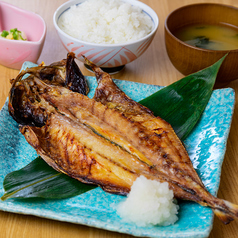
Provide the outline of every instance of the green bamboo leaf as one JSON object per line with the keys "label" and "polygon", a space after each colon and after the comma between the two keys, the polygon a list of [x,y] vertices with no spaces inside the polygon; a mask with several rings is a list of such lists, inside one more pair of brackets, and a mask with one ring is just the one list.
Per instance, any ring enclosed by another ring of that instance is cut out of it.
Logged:
{"label": "green bamboo leaf", "polygon": [[90,190],[95,188],[97,186],[82,183],[64,174],[58,172],[49,166],[44,160],[38,157],[30,163],[25,167],[17,171],[12,172],[7,175],[4,180],[3,185],[5,190],[5,194],[1,198],[3,201],[10,198],[35,198],[58,199],[62,199],[72,197],[86,192]]}
{"label": "green bamboo leaf", "polygon": [[183,140],[187,137],[194,127],[200,118],[210,98],[216,79],[217,74],[222,63],[226,56],[221,58],[221,59],[211,66],[195,73],[187,76],[172,84],[162,89],[148,97],[144,99],[139,102],[153,111],[155,116],[159,116],[171,124],[176,133],[181,140]]}

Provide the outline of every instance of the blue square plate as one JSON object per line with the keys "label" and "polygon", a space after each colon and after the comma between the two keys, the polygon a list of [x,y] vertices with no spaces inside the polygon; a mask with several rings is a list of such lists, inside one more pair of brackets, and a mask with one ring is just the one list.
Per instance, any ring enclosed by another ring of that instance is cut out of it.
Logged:
{"label": "blue square plate", "polygon": [[[204,207],[192,202],[183,201],[179,202],[180,207],[179,214],[179,220],[173,225],[165,227],[156,226],[138,227],[134,224],[130,223],[124,223],[116,213],[116,207],[118,203],[125,199],[125,197],[104,192],[99,187],[84,194],[69,199],[59,200],[18,200],[10,199],[0,203],[0,210],[17,213],[28,214],[51,219],[86,225],[113,231],[129,234],[136,236],[166,238],[175,237],[179,238],[192,237],[197,238],[208,237],[212,228],[213,220],[213,213],[210,208]],[[199,122],[193,131],[184,142],[195,168],[208,190],[214,195],[217,193],[220,180],[221,168],[226,148],[226,144],[230,128],[235,101],[233,88],[226,88],[213,91],[211,98]],[[17,124],[9,115],[6,102],[0,113],[0,196],[4,195],[3,183],[3,179],[9,172],[20,169],[36,158],[37,154],[26,141],[19,131]],[[116,84],[129,96],[136,101],[138,101],[150,95],[161,88],[158,86],[138,83],[120,80],[115,80]],[[90,90],[89,97],[93,96],[97,85],[95,77],[86,77],[89,84]],[[23,64],[23,68],[34,66],[34,64],[27,62]]]}

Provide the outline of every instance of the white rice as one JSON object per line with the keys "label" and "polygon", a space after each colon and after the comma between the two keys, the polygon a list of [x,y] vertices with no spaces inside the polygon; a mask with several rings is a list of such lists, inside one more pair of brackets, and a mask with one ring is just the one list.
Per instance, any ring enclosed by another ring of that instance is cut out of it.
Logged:
{"label": "white rice", "polygon": [[126,222],[133,222],[140,226],[156,225],[167,226],[175,223],[178,219],[177,215],[179,206],[174,203],[173,191],[169,189],[167,182],[161,183],[157,181],[153,180],[147,180],[144,176],[140,176],[133,184],[131,188],[131,191],[125,201],[122,202],[118,205],[117,210],[118,215]]}
{"label": "white rice", "polygon": [[118,0],[87,0],[81,4],[73,6],[59,17],[58,25],[64,32],[73,37],[84,41],[101,44],[101,43],[114,44],[137,40],[149,34],[153,28],[153,23],[150,17],[142,11],[139,7],[130,5],[131,4]]}

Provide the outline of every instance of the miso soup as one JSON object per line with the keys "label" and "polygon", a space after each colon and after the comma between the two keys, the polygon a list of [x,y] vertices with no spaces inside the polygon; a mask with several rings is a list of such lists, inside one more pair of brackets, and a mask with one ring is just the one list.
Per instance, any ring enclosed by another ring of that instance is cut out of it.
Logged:
{"label": "miso soup", "polygon": [[232,27],[225,25],[214,25],[200,24],[198,25],[191,25],[178,29],[174,34],[176,37],[188,44],[196,47],[201,48],[213,50],[231,50],[238,49],[238,28]]}

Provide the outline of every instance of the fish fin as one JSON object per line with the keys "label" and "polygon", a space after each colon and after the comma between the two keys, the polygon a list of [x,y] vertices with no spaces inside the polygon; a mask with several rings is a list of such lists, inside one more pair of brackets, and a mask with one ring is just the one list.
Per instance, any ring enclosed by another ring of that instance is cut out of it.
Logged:
{"label": "fish fin", "polygon": [[94,72],[96,76],[96,78],[98,82],[99,83],[103,77],[106,77],[111,79],[110,75],[102,70],[101,68],[96,65],[88,59],[83,55],[81,56],[83,57],[85,61],[85,65],[86,64],[91,67],[91,68]]}
{"label": "fish fin", "polygon": [[229,224],[230,222],[234,220],[232,216],[218,209],[215,209],[213,210],[215,215],[225,224]]}
{"label": "fish fin", "polygon": [[215,215],[225,224],[227,224],[231,222],[234,218],[238,218],[238,205],[232,203],[227,201],[223,200],[223,206],[215,209],[214,210]]}

